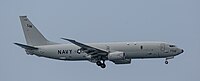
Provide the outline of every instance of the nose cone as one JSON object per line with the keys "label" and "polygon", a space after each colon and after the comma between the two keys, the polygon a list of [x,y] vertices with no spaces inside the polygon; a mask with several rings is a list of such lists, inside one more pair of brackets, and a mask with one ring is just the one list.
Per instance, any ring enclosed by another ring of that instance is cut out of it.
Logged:
{"label": "nose cone", "polygon": [[185,52],[183,51],[185,50],[181,49],[181,53]]}
{"label": "nose cone", "polygon": [[182,49],[181,48],[179,54],[183,53],[185,51]]}

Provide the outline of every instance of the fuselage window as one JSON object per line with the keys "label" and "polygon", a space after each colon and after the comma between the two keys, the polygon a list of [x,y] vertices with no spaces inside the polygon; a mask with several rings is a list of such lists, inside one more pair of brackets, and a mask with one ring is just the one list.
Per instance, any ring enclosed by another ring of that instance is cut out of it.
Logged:
{"label": "fuselage window", "polygon": [[142,51],[143,47],[143,46],[140,47]]}
{"label": "fuselage window", "polygon": [[127,45],[130,45],[128,42]]}
{"label": "fuselage window", "polygon": [[169,47],[177,47],[174,45],[169,45]]}

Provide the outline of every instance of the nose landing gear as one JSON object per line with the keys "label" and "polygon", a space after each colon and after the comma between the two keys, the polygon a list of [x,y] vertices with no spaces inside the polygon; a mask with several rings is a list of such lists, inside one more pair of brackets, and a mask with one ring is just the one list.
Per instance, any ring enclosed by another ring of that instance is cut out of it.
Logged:
{"label": "nose landing gear", "polygon": [[168,60],[171,59],[173,59],[175,57],[173,56],[169,57],[166,57],[165,64],[168,64]]}
{"label": "nose landing gear", "polygon": [[166,59],[165,64],[168,64],[168,61]]}

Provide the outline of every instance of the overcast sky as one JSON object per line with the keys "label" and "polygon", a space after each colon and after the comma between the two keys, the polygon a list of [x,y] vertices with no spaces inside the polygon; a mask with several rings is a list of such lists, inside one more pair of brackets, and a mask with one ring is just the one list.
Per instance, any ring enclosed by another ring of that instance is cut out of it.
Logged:
{"label": "overcast sky", "polygon": [[[0,35],[1,39],[0,46],[1,53],[0,54],[0,81],[200,81],[200,55],[199,51],[200,45],[200,1],[198,0],[69,0],[0,0]],[[70,43],[60,39],[61,37],[72,38],[85,43],[98,42],[136,41],[163,41],[175,44],[186,51],[174,59],[170,60],[168,65],[164,64],[165,59],[133,59],[131,65],[116,65],[111,62],[106,62],[107,66],[106,69],[102,69],[94,64],[87,61],[81,62],[62,61],[39,57],[26,55],[23,49],[14,45],[13,42],[18,42],[25,43],[25,40],[19,19],[20,15],[27,15],[28,17],[33,23],[42,33],[49,40],[61,43]]]}

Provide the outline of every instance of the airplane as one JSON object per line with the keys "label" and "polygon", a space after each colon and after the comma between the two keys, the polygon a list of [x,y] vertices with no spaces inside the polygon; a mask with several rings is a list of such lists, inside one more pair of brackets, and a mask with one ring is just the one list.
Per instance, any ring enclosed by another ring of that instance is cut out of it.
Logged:
{"label": "airplane", "polygon": [[67,61],[88,61],[94,63],[102,68],[106,67],[105,61],[110,61],[114,63],[115,64],[130,64],[132,59],[138,59],[159,58],[164,58],[165,60],[165,64],[168,64],[168,60],[173,58],[178,55],[184,52],[184,50],[180,48],[173,44],[171,44],[164,42],[153,42],[155,41],[149,42],[118,42],[98,43],[82,43],[72,39],[62,38],[60,38],[71,43],[67,44],[57,43],[47,40],[31,22],[27,17],[28,16],[19,16],[26,41],[27,44],[15,43],[18,46],[25,49],[25,52],[29,55],[35,55],[40,57],[44,57],[52,59]]}

